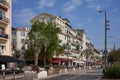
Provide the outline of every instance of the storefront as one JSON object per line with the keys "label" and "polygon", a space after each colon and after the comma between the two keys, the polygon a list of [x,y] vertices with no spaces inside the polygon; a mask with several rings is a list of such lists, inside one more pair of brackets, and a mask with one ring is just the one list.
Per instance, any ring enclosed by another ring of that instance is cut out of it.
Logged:
{"label": "storefront", "polygon": [[10,63],[24,63],[24,61],[13,57],[12,56],[0,55],[0,68],[2,64],[3,65],[4,63],[5,67],[10,67]]}

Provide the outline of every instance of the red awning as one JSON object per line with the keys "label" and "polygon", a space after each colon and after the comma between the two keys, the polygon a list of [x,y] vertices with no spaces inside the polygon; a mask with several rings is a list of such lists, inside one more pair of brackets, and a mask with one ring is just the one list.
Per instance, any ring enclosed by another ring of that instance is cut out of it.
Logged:
{"label": "red awning", "polygon": [[61,60],[58,58],[53,58],[51,62],[54,63],[59,63]]}
{"label": "red awning", "polygon": [[58,63],[62,61],[63,62],[71,62],[72,60],[72,59],[60,58],[54,58],[50,61],[53,63]]}

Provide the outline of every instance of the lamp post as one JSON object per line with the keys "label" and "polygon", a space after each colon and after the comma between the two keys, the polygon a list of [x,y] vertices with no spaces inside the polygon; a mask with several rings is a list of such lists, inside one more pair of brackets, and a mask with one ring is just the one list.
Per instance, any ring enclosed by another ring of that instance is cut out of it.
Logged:
{"label": "lamp post", "polygon": [[114,47],[114,52],[116,48],[115,47],[115,43],[112,44],[114,44],[113,49]]}
{"label": "lamp post", "polygon": [[109,30],[111,29],[107,26],[111,26],[107,23],[111,22],[107,19],[107,15],[106,11],[99,11],[100,13],[103,12],[105,16],[104,21],[105,19],[105,43],[104,41],[105,45],[103,46],[105,46],[104,50],[105,60],[104,58],[105,63],[105,67],[107,64],[107,53],[108,55],[107,46],[107,30]]}
{"label": "lamp post", "polygon": [[[107,38],[120,38],[120,36],[107,36]],[[116,46],[115,42],[111,42],[113,43],[113,50],[116,50]]]}

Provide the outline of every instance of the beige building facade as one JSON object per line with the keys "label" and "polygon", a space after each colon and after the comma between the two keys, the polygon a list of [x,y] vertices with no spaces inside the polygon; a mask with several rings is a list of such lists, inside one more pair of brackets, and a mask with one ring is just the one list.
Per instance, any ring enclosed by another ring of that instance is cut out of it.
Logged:
{"label": "beige building facade", "polygon": [[[74,66],[72,65],[77,66],[79,64],[87,65],[86,64],[86,62],[87,60],[85,56],[81,56],[81,52],[84,50],[89,49],[93,51],[95,55],[96,53],[94,51],[94,44],[93,46],[91,42],[88,38],[84,30],[78,29],[73,29],[70,24],[70,21],[69,20],[65,18],[61,18],[61,16],[58,16],[46,13],[42,13],[32,19],[31,22],[33,22],[37,20],[39,20],[41,22],[45,22],[45,23],[49,22],[56,23],[57,26],[55,27],[59,27],[61,29],[61,33],[57,35],[59,36],[58,37],[60,41],[60,45],[65,45],[66,47],[67,48],[63,51],[65,52],[63,53],[58,56],[54,56],[54,58],[62,58],[72,60],[72,64],[71,62],[69,62],[69,66]],[[91,59],[91,56],[89,56],[89,62],[93,62],[94,59]]]}
{"label": "beige building facade", "polygon": [[11,24],[12,22],[11,17],[11,13],[12,9],[11,11],[12,6],[12,2],[11,1],[13,0],[0,0],[0,55],[9,55],[10,57],[11,53]]}
{"label": "beige building facade", "polygon": [[12,28],[12,49],[14,54],[14,51],[20,51],[18,52],[22,54],[22,47],[27,36],[27,35],[30,30],[30,28],[24,27],[21,27],[17,28]]}
{"label": "beige building facade", "polygon": [[79,62],[79,59],[78,59],[80,55],[80,53],[82,49],[82,34],[78,34],[80,33],[76,30],[72,29],[71,24],[70,26],[70,22],[69,20],[65,18],[61,18],[60,16],[57,16],[46,13],[41,13],[41,14],[35,17],[30,21],[33,22],[37,20],[41,21],[42,22],[49,22],[56,23],[57,26],[55,27],[59,27],[61,29],[61,33],[57,35],[59,36],[58,37],[60,41],[60,45],[65,45],[66,47],[66,48],[63,54],[60,54],[59,56],[55,56],[53,57],[64,58],[74,60],[74,61]]}

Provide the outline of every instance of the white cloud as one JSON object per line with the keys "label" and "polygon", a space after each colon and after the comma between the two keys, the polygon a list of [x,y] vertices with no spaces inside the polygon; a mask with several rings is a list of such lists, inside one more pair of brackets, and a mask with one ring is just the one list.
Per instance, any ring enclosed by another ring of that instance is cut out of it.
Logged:
{"label": "white cloud", "polygon": [[97,11],[101,10],[101,5],[98,5],[92,4],[88,6],[88,9],[91,9]]}
{"label": "white cloud", "polygon": [[112,12],[117,12],[118,10],[119,9],[116,8],[112,9]]}
{"label": "white cloud", "polygon": [[65,12],[69,12],[73,10],[77,7],[81,5],[82,3],[82,1],[80,0],[73,0],[70,2],[68,2],[64,4],[64,8],[65,6],[64,10]]}
{"label": "white cloud", "polygon": [[113,0],[100,0],[102,1],[98,0],[86,0],[88,8],[88,9],[97,11],[100,10],[106,9],[112,6],[112,2],[111,1]]}
{"label": "white cloud", "polygon": [[40,0],[38,3],[38,8],[40,8],[40,9],[44,7],[53,7],[55,3],[55,0]]}
{"label": "white cloud", "polygon": [[89,18],[84,22],[78,23],[78,24],[80,27],[91,23],[92,21],[93,20]]}
{"label": "white cloud", "polygon": [[93,0],[86,0],[86,1],[88,5],[88,9],[89,9],[97,11],[101,9],[101,4],[97,5],[99,4],[95,4],[97,3]]}
{"label": "white cloud", "polygon": [[30,25],[30,20],[36,15],[31,9],[27,8],[20,10],[16,12],[12,15],[14,15],[15,22],[19,25],[24,26],[28,27],[26,26]]}
{"label": "white cloud", "polygon": [[46,4],[48,5],[46,6],[50,7],[54,6],[54,3],[56,2],[52,2],[52,1]]}

